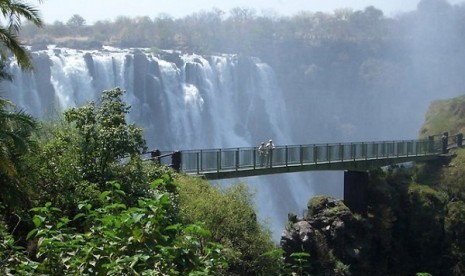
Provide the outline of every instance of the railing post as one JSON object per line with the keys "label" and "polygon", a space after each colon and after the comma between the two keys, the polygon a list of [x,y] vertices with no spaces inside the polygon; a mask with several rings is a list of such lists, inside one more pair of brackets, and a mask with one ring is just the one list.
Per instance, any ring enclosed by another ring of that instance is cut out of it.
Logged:
{"label": "railing post", "polygon": [[157,163],[159,166],[160,164],[160,157],[161,153],[159,149],[157,149],[155,150],[150,152],[151,156],[151,159]]}
{"label": "railing post", "polygon": [[271,169],[273,165],[273,158],[274,148],[270,148],[269,151],[269,165]]}
{"label": "railing post", "polygon": [[220,148],[217,152],[217,172],[219,172],[221,167],[221,150]]}
{"label": "railing post", "polygon": [[356,159],[356,145],[352,143],[351,144],[351,152],[352,150],[351,155],[353,156],[351,156],[354,162]]}
{"label": "railing post", "polygon": [[313,154],[314,164],[317,164],[318,158],[318,147],[315,145],[313,145]]}
{"label": "railing post", "polygon": [[457,147],[462,147],[463,139],[463,135],[462,133],[458,133],[456,136],[456,141]]}
{"label": "railing post", "polygon": [[341,162],[345,161],[344,160],[344,147],[340,142],[339,147],[339,151]]}
{"label": "railing post", "polygon": [[331,163],[331,153],[329,144],[326,144],[326,151],[327,159],[328,163]]}
{"label": "railing post", "polygon": [[285,164],[287,168],[288,166],[288,147],[286,144],[285,149]]}
{"label": "railing post", "polygon": [[196,152],[196,162],[197,170],[197,174],[200,174],[200,159],[201,161],[200,157],[200,153],[198,152]]}
{"label": "railing post", "polygon": [[255,171],[256,167],[256,155],[258,151],[258,148],[254,148],[253,151],[253,168]]}
{"label": "railing post", "polygon": [[365,158],[366,161],[367,159],[367,152],[366,145],[363,141],[362,144],[362,160],[364,156]]}
{"label": "railing post", "polygon": [[237,148],[236,155],[236,171],[238,171],[240,163],[239,160],[239,156],[240,156],[239,152],[240,148]]}
{"label": "railing post", "polygon": [[200,171],[204,172],[203,171],[203,152],[204,151],[200,150]]}
{"label": "railing post", "polygon": [[172,155],[172,165],[174,170],[178,172],[180,171],[181,165],[181,152],[179,151],[174,151]]}
{"label": "railing post", "polygon": [[300,161],[302,167],[303,165],[303,148],[301,144],[299,147],[300,151],[299,149],[300,155]]}

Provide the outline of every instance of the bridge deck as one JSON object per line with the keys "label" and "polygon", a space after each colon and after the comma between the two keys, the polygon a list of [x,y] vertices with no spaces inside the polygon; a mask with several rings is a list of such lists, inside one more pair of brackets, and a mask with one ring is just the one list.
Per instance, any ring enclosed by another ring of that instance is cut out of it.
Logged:
{"label": "bridge deck", "polygon": [[322,170],[337,170],[344,171],[348,170],[353,171],[364,171],[385,166],[410,162],[419,162],[437,159],[439,155],[437,154],[427,154],[429,155],[413,156],[400,156],[381,158],[372,158],[341,161],[327,161],[316,163],[293,164],[285,165],[278,165],[270,167],[243,167],[236,169],[225,169],[218,171],[213,170],[209,171],[204,171],[200,174],[194,172],[186,173],[191,175],[201,175],[208,179],[221,179],[254,176],[274,174]]}
{"label": "bridge deck", "polygon": [[372,168],[414,161],[422,161],[436,159],[440,154],[441,145],[431,139],[426,140],[409,140],[351,143],[325,144],[295,145],[277,146],[264,156],[261,155],[256,147],[242,148],[210,149],[181,151],[181,159],[180,170],[186,174],[204,176],[208,179],[219,179],[293,172],[320,170],[342,170],[365,171]]}
{"label": "bridge deck", "polygon": [[224,169],[219,171],[215,170],[208,171],[204,170],[200,175],[195,172],[186,173],[194,176],[199,175],[211,180],[254,176],[286,173],[310,171],[321,170],[337,170],[344,171],[348,170],[353,171],[364,171],[385,166],[410,162],[419,162],[437,159],[440,156],[437,154],[427,154],[429,155],[413,156],[397,156],[382,158],[372,158],[341,161],[327,161],[316,163],[293,164],[287,165],[278,165],[270,167],[243,167],[236,169]]}

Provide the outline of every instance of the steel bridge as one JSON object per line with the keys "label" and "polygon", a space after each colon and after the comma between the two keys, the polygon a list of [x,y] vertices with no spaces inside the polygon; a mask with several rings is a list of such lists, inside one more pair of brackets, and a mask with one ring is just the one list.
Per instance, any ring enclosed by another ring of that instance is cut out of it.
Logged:
{"label": "steel bridge", "polygon": [[[162,153],[158,151],[153,157],[158,159],[162,164],[169,165],[180,171],[189,175],[202,176],[208,179],[222,179],[306,171],[325,170],[354,171],[366,171],[374,168],[409,162],[414,162],[432,160],[444,153],[447,148],[454,144],[462,144],[462,134],[449,137],[446,132],[446,137],[439,135],[429,136],[428,139],[418,140],[380,141],[324,144],[291,145],[277,146],[271,150],[267,151],[265,155],[261,155],[257,147],[187,150]],[[161,157],[172,156],[170,161]]]}
{"label": "steel bridge", "polygon": [[204,177],[208,179],[222,179],[296,172],[323,170],[335,170],[344,171],[344,203],[354,212],[366,214],[367,210],[367,188],[369,184],[368,170],[381,167],[409,162],[417,162],[437,159],[446,154],[451,147],[462,147],[463,134],[449,137],[447,131],[441,135],[428,136],[428,139],[418,140],[380,141],[343,143],[294,145],[277,146],[262,155],[257,147],[187,150],[171,152],[152,151],[147,159],[155,160],[161,164],[170,166],[177,171],[190,175]]}

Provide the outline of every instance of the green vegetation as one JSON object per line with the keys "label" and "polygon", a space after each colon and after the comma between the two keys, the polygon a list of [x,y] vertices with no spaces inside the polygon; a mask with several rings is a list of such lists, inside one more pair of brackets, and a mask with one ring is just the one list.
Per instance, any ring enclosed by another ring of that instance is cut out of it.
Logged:
{"label": "green vegetation", "polygon": [[179,186],[179,203],[183,219],[186,223],[203,222],[211,232],[210,240],[219,242],[229,250],[225,252],[230,268],[230,272],[236,275],[271,275],[282,268],[283,263],[270,254],[276,248],[271,238],[271,233],[258,222],[253,206],[253,196],[244,184],[239,184],[225,189],[217,186],[213,186],[204,180],[178,176],[176,180]]}
{"label": "green vegetation", "polygon": [[429,135],[434,135],[441,134],[444,132],[449,132],[449,135],[454,135],[458,133],[465,133],[465,120],[462,119],[465,117],[465,96],[461,96],[451,99],[434,101],[430,106],[426,114],[426,119],[424,124],[420,130],[420,137],[425,138]]}
{"label": "green vegetation", "polygon": [[307,205],[307,211],[306,218],[310,218],[316,215],[321,212],[324,212],[326,216],[330,217],[335,215],[341,212],[349,212],[349,210],[344,204],[340,204],[340,202],[337,202],[329,200],[327,196],[320,195],[314,197],[310,199]]}
{"label": "green vegetation", "polygon": [[[287,262],[295,264],[305,264],[306,269],[304,275],[318,275],[322,274],[335,275],[464,275],[464,256],[465,244],[463,240],[465,220],[465,201],[450,191],[465,190],[465,186],[451,179],[445,182],[443,176],[450,175],[450,170],[463,170],[463,166],[459,169],[454,166],[439,167],[436,171],[438,182],[425,184],[417,182],[415,174],[419,171],[415,168],[398,167],[387,170],[374,170],[369,173],[370,182],[367,195],[368,211],[366,215],[354,214],[340,201],[323,196],[318,196],[309,200],[306,218],[287,224],[283,249],[285,250]],[[305,252],[307,257],[293,259],[294,253]],[[459,149],[456,153],[459,157],[465,155],[465,149]],[[455,189],[451,189],[449,183],[455,183]]]}
{"label": "green vegetation", "polygon": [[[4,123],[1,145],[3,149],[2,185],[0,235],[0,274],[41,274],[118,275],[122,273],[134,275],[267,275],[288,269],[268,230],[257,220],[253,206],[253,196],[242,183],[225,189],[211,185],[205,181],[176,174],[168,168],[159,166],[156,162],[140,160],[140,154],[146,149],[141,129],[134,125],[126,123],[126,116],[130,109],[122,100],[123,90],[116,88],[102,92],[99,104],[93,102],[64,112],[64,118],[58,121],[45,123],[31,136],[37,125],[31,118],[21,113],[6,113],[6,102],[1,116]],[[34,145],[34,154],[30,155],[29,145]]]}
{"label": "green vegetation", "polygon": [[[353,214],[342,202],[320,196],[309,200],[305,222],[292,215],[285,230],[304,240],[303,244],[292,244],[294,251],[286,252],[276,247],[265,225],[258,221],[253,206],[253,195],[243,183],[226,188],[209,185],[206,181],[177,174],[168,168],[140,159],[139,154],[145,150],[142,129],[125,121],[130,108],[122,101],[123,90],[116,88],[102,92],[100,101],[66,111],[58,121],[39,123],[4,99],[0,99],[0,275],[287,275],[465,275],[465,184],[464,179],[465,149],[453,149],[450,159],[408,167],[394,167],[369,172],[368,215]],[[422,0],[417,12],[390,19],[371,6],[362,11],[340,10],[333,14],[302,13],[292,17],[258,16],[253,10],[233,9],[228,17],[218,10],[200,13],[177,20],[165,15],[153,19],[120,17],[112,22],[103,21],[87,27],[83,18],[76,14],[65,23],[58,22],[39,30],[42,23],[35,8],[18,1],[2,1],[1,8],[5,24],[0,27],[2,49],[13,54],[23,69],[30,68],[31,60],[16,36],[22,26],[27,41],[38,49],[52,42],[62,46],[99,47],[103,44],[124,47],[148,47],[156,54],[161,48],[201,53],[223,52],[259,57],[276,69],[280,84],[287,88],[289,101],[295,98],[294,112],[298,117],[304,110],[328,107],[314,100],[316,91],[334,95],[348,106],[357,106],[361,99],[350,92],[356,89],[366,105],[379,107],[383,99],[396,100],[407,93],[406,88],[414,84],[407,77],[419,57],[430,56],[455,64],[465,56],[461,37],[464,6],[451,7],[442,1]],[[448,131],[451,135],[464,132],[465,97],[433,102],[420,133],[421,138]],[[448,47],[440,47],[423,36],[417,42],[423,49],[394,54],[394,58],[385,57],[418,35],[404,26],[412,26],[429,21],[427,37],[443,36],[453,26],[458,35]],[[463,82],[462,70],[451,71],[446,83],[457,83],[451,88],[444,84],[431,85],[429,77],[445,69],[434,59],[422,60],[421,67],[435,69],[416,77],[426,83],[419,88],[426,96],[440,89],[457,89]],[[307,127],[296,127],[297,135],[305,137]],[[10,78],[0,63],[0,80]],[[436,24],[438,13],[445,15],[441,24]],[[33,24],[23,26],[18,18],[24,18]],[[396,120],[404,114],[391,114],[388,119]],[[345,118],[350,122],[351,113],[341,111]]]}
{"label": "green vegetation", "polygon": [[0,199],[8,209],[14,209],[17,204],[21,205],[24,203],[22,199],[27,198],[26,194],[30,192],[27,185],[23,185],[21,178],[25,171],[24,161],[22,159],[25,155],[33,151],[35,144],[31,138],[32,133],[36,127],[36,123],[34,119],[23,112],[16,110],[12,103],[0,98],[0,129],[0,182],[4,184],[0,186]]}
{"label": "green vegetation", "polygon": [[[377,169],[369,172],[369,181],[367,199],[367,214],[363,216],[351,213],[342,203],[324,196],[318,196],[309,200],[305,224],[301,221],[290,223],[286,229],[290,232],[285,249],[288,257],[293,252],[300,252],[303,247],[311,256],[308,260],[310,264],[310,275],[322,273],[345,275],[463,275],[465,271],[465,244],[463,240],[465,221],[465,184],[464,180],[465,164],[465,148],[455,148],[439,160],[413,166],[394,166],[385,170]],[[422,134],[430,135],[448,131],[452,133],[463,132],[463,115],[465,111],[464,97],[458,97],[453,99],[434,102],[429,110]],[[292,238],[300,235],[304,239]]]}
{"label": "green vegetation", "polygon": [[[138,202],[133,206],[127,206],[122,199],[125,195],[119,184],[114,182],[108,183],[113,190],[101,192],[97,199],[102,201],[101,207],[96,208],[87,202],[81,202],[78,206],[81,212],[71,218],[61,216],[62,210],[49,204],[32,209],[36,214],[33,218],[35,228],[27,236],[33,238],[37,241],[37,262],[34,267],[35,273],[40,274],[62,275],[66,274],[83,275],[118,275],[125,274],[136,275],[140,274],[149,275],[157,274],[174,275],[213,275],[219,273],[227,267],[221,254],[221,249],[218,245],[204,242],[204,237],[208,236],[208,232],[197,225],[183,225],[171,217],[172,208],[171,195],[165,192],[158,192],[158,187],[173,185],[168,175],[161,181],[155,181],[151,185],[154,190],[154,196],[150,198],[138,198]],[[77,226],[72,226],[73,222],[78,222]]]}

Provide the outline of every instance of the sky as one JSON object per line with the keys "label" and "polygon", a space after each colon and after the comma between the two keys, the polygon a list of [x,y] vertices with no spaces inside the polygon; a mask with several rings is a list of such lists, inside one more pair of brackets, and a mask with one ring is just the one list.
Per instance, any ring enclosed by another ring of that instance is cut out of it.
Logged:
{"label": "sky", "polygon": [[[39,5],[39,1],[27,0],[28,3],[37,7],[41,12],[42,17],[46,23],[52,23],[56,21],[65,22],[75,14],[82,16],[86,21],[87,24],[92,24],[99,20],[112,20],[119,16],[126,16],[130,17],[143,16],[147,16],[153,18],[161,14],[168,14],[175,18],[183,17],[190,14],[201,11],[207,11],[217,8],[227,12],[235,7],[255,9],[259,13],[273,10],[278,15],[291,15],[295,14],[299,11],[313,11],[332,12],[337,9],[344,8],[351,8],[354,10],[362,10],[368,6],[373,6],[383,11],[385,16],[394,16],[400,13],[415,10],[419,0],[233,0],[235,1],[227,0],[45,0]],[[456,4],[465,2],[465,0],[449,0],[448,2],[452,4]]]}

